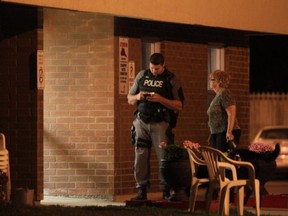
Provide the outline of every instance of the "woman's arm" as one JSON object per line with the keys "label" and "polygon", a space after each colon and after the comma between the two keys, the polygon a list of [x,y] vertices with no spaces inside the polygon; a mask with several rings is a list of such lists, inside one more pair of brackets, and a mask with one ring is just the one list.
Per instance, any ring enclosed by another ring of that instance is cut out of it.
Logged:
{"label": "woman's arm", "polygon": [[225,109],[228,117],[227,122],[228,120],[227,130],[226,135],[227,139],[232,140],[234,139],[234,137],[232,133],[232,131],[234,126],[236,115],[236,105],[232,105],[230,106],[229,106]]}

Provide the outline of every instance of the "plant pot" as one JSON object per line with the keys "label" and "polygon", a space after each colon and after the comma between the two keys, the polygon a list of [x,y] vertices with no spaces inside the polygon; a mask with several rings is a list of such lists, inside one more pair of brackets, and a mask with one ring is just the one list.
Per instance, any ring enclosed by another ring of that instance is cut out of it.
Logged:
{"label": "plant pot", "polygon": [[263,160],[257,160],[256,165],[254,165],[256,169],[255,170],[256,174],[256,178],[259,179],[260,183],[260,188],[262,195],[267,195],[268,193],[268,192],[265,187],[265,185],[268,181],[272,179],[275,173],[276,169],[276,162],[274,161],[267,162]]}
{"label": "plant pot", "polygon": [[190,187],[191,181],[191,170],[189,158],[188,160],[168,160],[162,159],[161,162],[160,170],[163,177],[167,184],[174,190],[175,194],[175,200],[187,200],[188,197],[186,192],[185,191],[186,189]]}

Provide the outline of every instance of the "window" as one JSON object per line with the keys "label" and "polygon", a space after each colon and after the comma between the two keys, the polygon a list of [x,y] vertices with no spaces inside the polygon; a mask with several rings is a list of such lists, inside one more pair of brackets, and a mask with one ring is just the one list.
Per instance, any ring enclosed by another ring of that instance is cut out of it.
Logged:
{"label": "window", "polygon": [[211,46],[208,50],[208,90],[210,89],[209,82],[209,77],[211,72],[217,69],[225,70],[224,69],[224,48],[219,46]]}
{"label": "window", "polygon": [[288,139],[288,130],[286,129],[278,128],[280,129],[273,129],[265,130],[261,133],[260,138],[265,139]]}
{"label": "window", "polygon": [[157,52],[158,54],[160,51],[160,42],[142,42],[142,69],[146,69],[149,68],[150,57],[152,54]]}

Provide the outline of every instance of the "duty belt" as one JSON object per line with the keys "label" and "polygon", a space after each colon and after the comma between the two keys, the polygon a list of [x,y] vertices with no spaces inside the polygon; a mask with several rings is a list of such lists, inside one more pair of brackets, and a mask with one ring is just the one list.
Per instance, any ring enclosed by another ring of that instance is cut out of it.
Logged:
{"label": "duty belt", "polygon": [[137,114],[137,118],[142,120],[145,123],[157,123],[165,120],[165,112],[157,112],[151,115],[148,115],[141,112],[138,112]]}

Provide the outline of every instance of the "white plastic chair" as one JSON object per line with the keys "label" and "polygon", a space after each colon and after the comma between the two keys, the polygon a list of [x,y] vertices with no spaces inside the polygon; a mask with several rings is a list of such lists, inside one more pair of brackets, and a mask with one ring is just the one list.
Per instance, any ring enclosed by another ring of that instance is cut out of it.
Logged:
{"label": "white plastic chair", "polygon": [[10,169],[9,157],[9,153],[7,149],[6,148],[6,142],[4,134],[0,133],[0,170],[7,175],[8,179],[6,187],[5,196],[5,200],[8,204],[9,200],[10,202],[11,188]]}
{"label": "white plastic chair", "polygon": [[189,200],[189,206],[188,211],[190,212],[194,212],[196,199],[197,197],[198,187],[203,184],[209,182],[209,179],[207,178],[198,178],[197,175],[198,167],[201,165],[206,166],[205,161],[201,159],[195,154],[193,150],[187,147],[184,147],[187,149],[189,157],[191,168],[191,182]]}
{"label": "white plastic chair", "polygon": [[[244,207],[244,186],[250,187],[254,193],[255,200],[256,214],[258,216],[260,216],[260,187],[259,180],[255,178],[255,171],[253,166],[250,162],[236,161],[229,158],[222,152],[214,148],[205,146],[198,147],[199,148],[205,161],[208,171],[210,183],[209,188],[207,206],[205,207],[209,210],[213,192],[215,188],[219,187],[220,192],[219,215],[229,215],[229,205],[230,189],[235,188],[237,193],[238,215],[243,215]],[[238,179],[237,176],[236,167],[246,167],[249,172],[249,177],[246,179]],[[223,168],[231,170],[232,174],[232,178],[231,180],[225,177],[225,170]]]}

